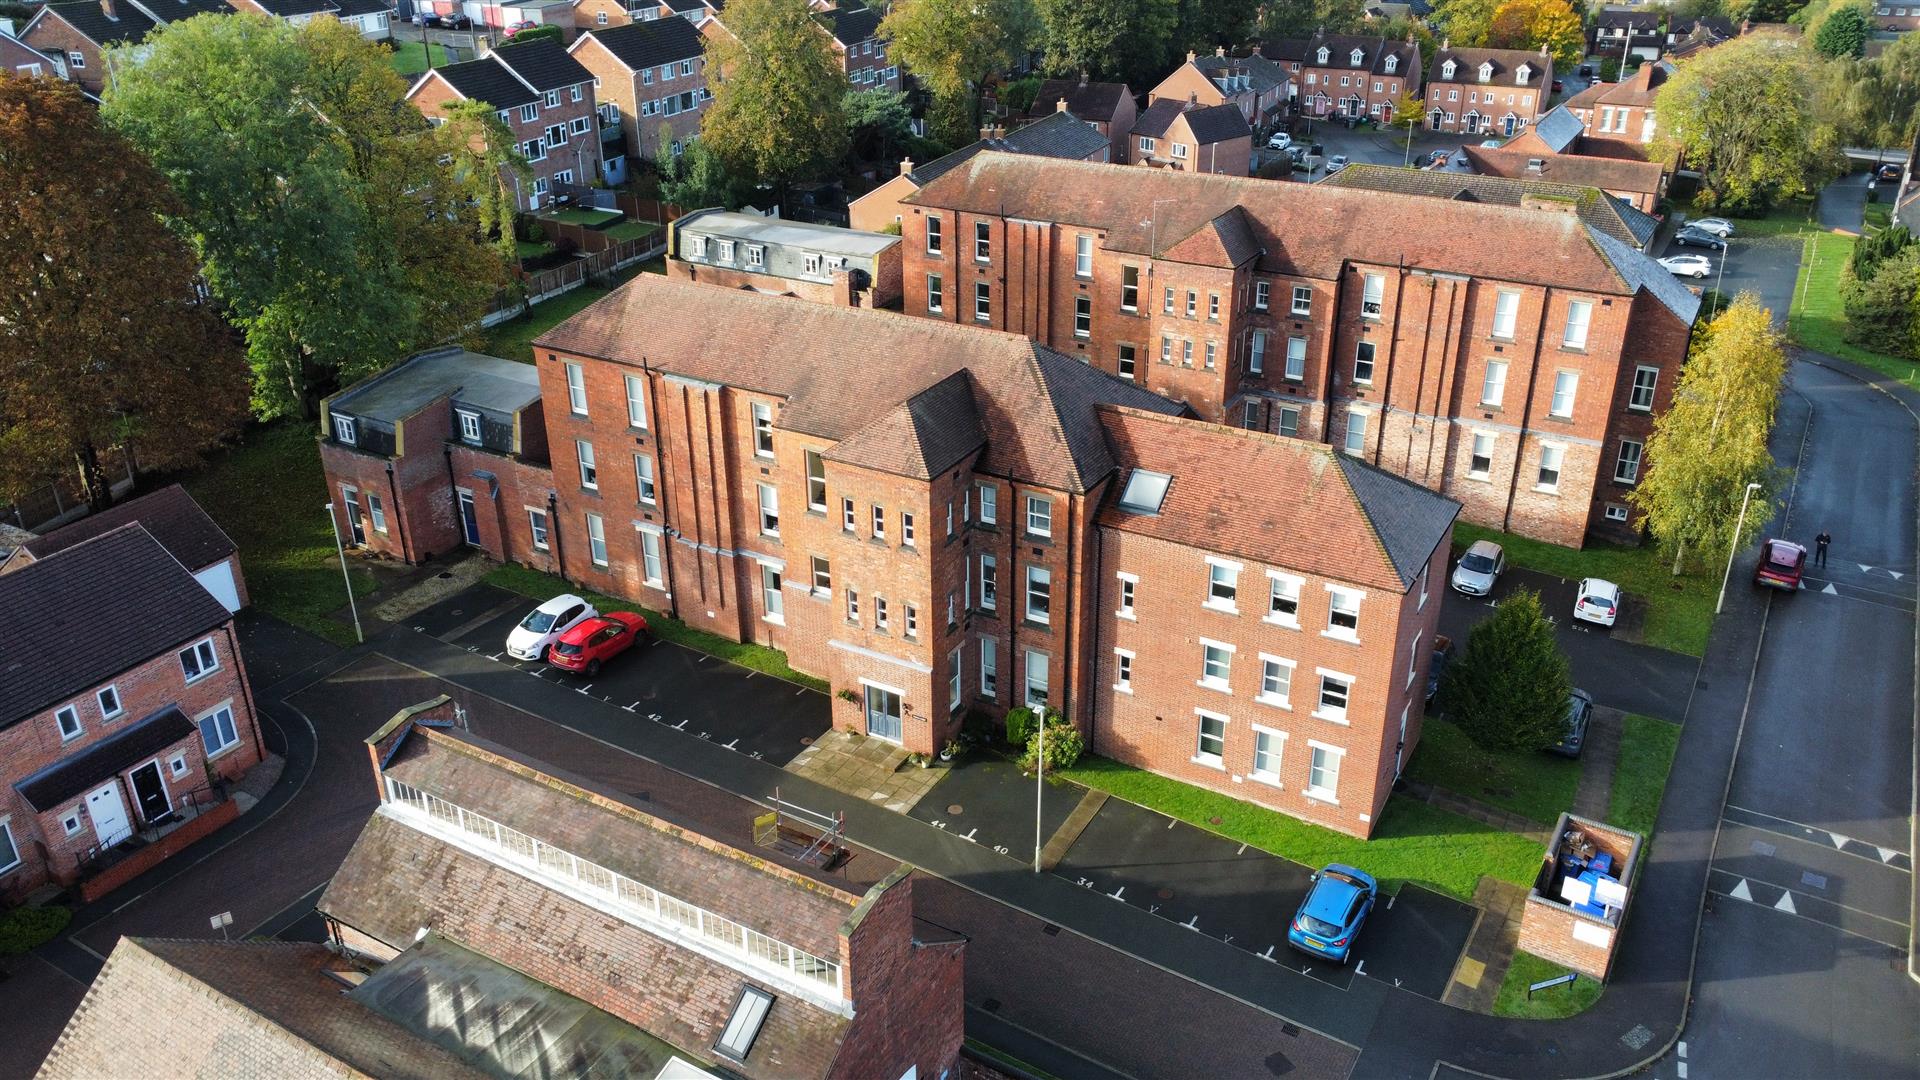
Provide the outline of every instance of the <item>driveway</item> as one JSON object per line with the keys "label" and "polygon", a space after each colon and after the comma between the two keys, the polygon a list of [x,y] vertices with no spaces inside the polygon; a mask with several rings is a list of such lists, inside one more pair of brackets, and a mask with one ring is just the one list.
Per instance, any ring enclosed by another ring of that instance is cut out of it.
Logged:
{"label": "driveway", "polygon": [[1817,217],[1822,228],[1859,234],[1863,228],[1867,189],[1871,176],[1866,170],[1850,173],[1835,180],[1820,192],[1817,205]]}

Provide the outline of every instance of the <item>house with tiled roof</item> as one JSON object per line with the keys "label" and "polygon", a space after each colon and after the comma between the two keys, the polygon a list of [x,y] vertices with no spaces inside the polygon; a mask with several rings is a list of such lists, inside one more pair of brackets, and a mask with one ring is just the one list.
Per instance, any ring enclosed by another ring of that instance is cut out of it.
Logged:
{"label": "house with tiled roof", "polygon": [[1645,215],[1654,214],[1667,189],[1668,169],[1656,162],[1619,157],[1537,153],[1509,147],[1488,148],[1468,146],[1459,151],[1470,171],[1480,175],[1522,180],[1535,180],[1597,188]]}
{"label": "house with tiled roof", "polygon": [[1664,10],[1644,9],[1605,8],[1595,14],[1587,26],[1588,53],[1604,57],[1624,58],[1626,63],[1658,60],[1666,46],[1663,24],[1667,17]]}
{"label": "house with tiled roof", "polygon": [[24,43],[14,36],[11,20],[0,20],[0,72],[28,78],[44,77],[66,79],[67,73],[65,57],[44,53]]}
{"label": "house with tiled roof", "polygon": [[878,32],[885,12],[858,2],[818,12],[815,17],[827,31],[832,49],[839,60],[852,88],[858,90],[901,90],[903,69],[888,56],[888,43]]}
{"label": "house with tiled roof", "polygon": [[[1495,150],[1469,147],[1458,152],[1470,162],[1480,162],[1483,169],[1449,170],[1409,170],[1380,165],[1357,163],[1320,181],[1330,186],[1569,213],[1616,240],[1638,250],[1646,250],[1658,232],[1659,220],[1605,190],[1558,176],[1557,162],[1552,177],[1543,159],[1529,159],[1510,177],[1484,167],[1490,163],[1510,163],[1511,155],[1489,158],[1480,155],[1503,153]],[[1541,161],[1539,168],[1531,168],[1532,161]],[[1603,160],[1572,158],[1575,162]]]}
{"label": "house with tiled roof", "polygon": [[[1358,182],[1299,185],[1224,176],[1096,165],[982,152],[903,199],[904,310],[911,315],[1015,331],[1186,404],[1206,419],[1328,442],[1462,503],[1465,520],[1566,545],[1630,533],[1634,514],[1625,496],[1639,478],[1645,439],[1683,364],[1699,302],[1630,240],[1639,214],[1586,187],[1564,197],[1526,198],[1527,182],[1447,175],[1448,193],[1373,189]],[[950,302],[955,280],[974,292],[978,306]],[[1428,173],[1378,170],[1419,184]]]}
{"label": "house with tiled roof", "polygon": [[1623,80],[1615,83],[1595,83],[1566,101],[1563,107],[1580,121],[1585,134],[1650,145],[1657,135],[1656,102],[1659,90],[1674,73],[1672,62],[1660,60],[1644,64]]}
{"label": "house with tiled roof", "polygon": [[156,28],[203,14],[227,14],[235,10],[222,0],[65,0],[41,5],[20,31],[19,40],[40,53],[63,59],[65,77],[79,84],[88,94],[98,97],[111,75],[107,67],[106,50],[109,46],[139,44]]}
{"label": "house with tiled roof", "polygon": [[683,152],[687,142],[697,136],[712,94],[707,82],[705,48],[708,34],[722,33],[717,22],[669,18],[587,30],[574,40],[567,52],[593,76],[602,129],[614,126],[620,134],[619,151],[631,159],[655,160],[664,148],[671,157]]}
{"label": "house with tiled roof", "polygon": [[1310,116],[1378,120],[1391,115],[1395,105],[1405,94],[1419,96],[1421,88],[1420,53],[1417,43],[1356,35],[1322,33],[1316,34],[1307,44],[1301,72],[1300,108]]}
{"label": "house with tiled roof", "polygon": [[[463,100],[479,101],[495,108],[533,171],[529,179],[512,170],[503,171],[521,211],[546,208],[567,191],[606,179],[594,75],[555,41],[545,40],[502,46],[477,59],[436,68],[420,76],[405,97],[433,123],[444,122],[449,104]],[[608,173],[619,176],[623,161],[615,158]]]}
{"label": "house with tiled roof", "polygon": [[1110,139],[1110,155],[1106,160],[1125,161],[1128,136],[1137,113],[1137,104],[1129,87],[1122,83],[1090,82],[1083,76],[1078,79],[1049,79],[1042,82],[1034,97],[1028,120],[1045,119],[1055,111],[1062,111],[1089,124]]}
{"label": "house with tiled roof", "polygon": [[1901,33],[1920,29],[1920,4],[1915,4],[1910,0],[1900,3],[1884,2],[1876,3],[1872,12],[1872,23],[1876,30],[1888,33]]}
{"label": "house with tiled roof", "polygon": [[1546,112],[1553,82],[1553,61],[1544,47],[1538,51],[1499,49],[1455,49],[1444,42],[1430,64],[1425,94],[1428,130],[1476,135],[1493,134],[1511,137],[1537,120]]}
{"label": "house with tiled roof", "polygon": [[266,15],[296,26],[303,25],[317,17],[330,17],[347,24],[368,39],[382,39],[390,36],[389,21],[392,11],[379,0],[230,0],[234,8]]}
{"label": "house with tiled roof", "polygon": [[1290,96],[1291,79],[1283,64],[1256,54],[1242,57],[1229,55],[1225,48],[1218,48],[1210,57],[1189,51],[1185,63],[1149,91],[1149,107],[1165,101],[1204,106],[1232,105],[1238,110],[1249,127],[1264,130],[1277,123]]}
{"label": "house with tiled roof", "polygon": [[1252,134],[1239,108],[1232,104],[1207,106],[1171,98],[1160,98],[1138,115],[1133,128],[1128,160],[1131,164],[1230,175],[1244,176],[1251,174]]}
{"label": "house with tiled roof", "polygon": [[237,611],[249,602],[235,544],[181,485],[175,484],[123,502],[42,535],[28,537],[9,554],[0,557],[0,575],[7,574],[130,523],[139,523],[229,611]]}
{"label": "house with tiled roof", "polygon": [[[850,227],[874,233],[901,223],[899,200],[984,150],[1088,161],[1126,161],[1124,150],[1118,157],[1111,156],[1111,139],[1094,124],[1056,106],[1054,111],[1008,133],[996,128],[982,128],[980,140],[923,164],[904,158],[898,174],[849,204]],[[1122,136],[1129,141],[1133,136],[1123,131]]]}
{"label": "house with tiled roof", "polygon": [[[169,538],[165,544],[137,520],[43,549],[39,556],[0,577],[0,702],[0,896],[17,900],[49,882],[78,886],[82,898],[94,899],[237,815],[223,787],[260,761],[264,752],[231,611],[175,556],[216,553],[225,539],[155,512],[153,525]],[[103,612],[137,612],[133,617],[101,618]]]}

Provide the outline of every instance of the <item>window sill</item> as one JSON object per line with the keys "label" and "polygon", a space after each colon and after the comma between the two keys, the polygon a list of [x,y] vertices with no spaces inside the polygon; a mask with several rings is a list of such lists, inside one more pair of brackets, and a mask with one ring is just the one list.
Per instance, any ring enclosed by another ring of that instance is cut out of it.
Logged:
{"label": "window sill", "polygon": [[1291,712],[1290,702],[1286,699],[1279,698],[1263,694],[1257,695],[1254,700],[1258,703],[1271,707]]}
{"label": "window sill", "polygon": [[597,498],[601,495],[600,490],[596,487],[590,487],[583,485],[579,489],[580,494]]}
{"label": "window sill", "polygon": [[831,598],[831,591],[814,588],[809,590],[807,594],[812,598],[819,600],[826,600]]}
{"label": "window sill", "polygon": [[1235,615],[1239,614],[1238,610],[1236,605],[1221,604],[1210,601],[1204,601],[1201,605],[1204,609],[1230,615]]}
{"label": "window sill", "polygon": [[1304,788],[1301,793],[1305,798],[1335,806],[1339,805],[1338,799],[1330,792],[1324,789]]}
{"label": "window sill", "polygon": [[1490,483],[1490,473],[1484,472],[1470,472],[1466,474],[1465,479],[1471,481],[1485,483]]}
{"label": "window sill", "polygon": [[237,739],[233,742],[217,751],[207,755],[204,760],[208,763],[215,761],[235,751],[241,747],[243,740]]}
{"label": "window sill", "polygon": [[1223,760],[1219,758],[1201,756],[1197,755],[1190,759],[1191,763],[1224,772],[1226,771]]}
{"label": "window sill", "polygon": [[1301,627],[1297,619],[1284,619],[1266,615],[1261,621],[1266,624],[1298,631]]}
{"label": "window sill", "polygon": [[775,614],[766,614],[761,617],[763,621],[772,625],[781,626],[786,625],[783,615]]}
{"label": "window sill", "polygon": [[644,579],[643,586],[664,592],[665,588],[665,584],[663,579]]}
{"label": "window sill", "polygon": [[1132,695],[1133,691],[1130,686],[1115,683],[1112,688],[1116,692]]}
{"label": "window sill", "polygon": [[944,309],[940,307],[935,307],[931,306],[927,308],[928,314],[935,315],[944,314]]}
{"label": "window sill", "polygon": [[1040,632],[1051,633],[1050,623],[1037,621],[1030,618],[1026,618],[1021,621],[1020,626],[1024,629]]}
{"label": "window sill", "polygon": [[1278,790],[1284,790],[1284,786],[1277,774],[1264,774],[1250,772],[1247,776],[1248,780],[1268,786]]}
{"label": "window sill", "polygon": [[1115,617],[1122,620],[1138,622],[1137,615],[1130,611],[1116,611]]}
{"label": "window sill", "polygon": [[183,685],[191,686],[205,679],[221,670],[217,667],[204,670],[199,674],[185,679]]}
{"label": "window sill", "polygon": [[1352,634],[1327,630],[1320,632],[1322,637],[1351,644],[1359,644],[1360,640],[1357,634]]}
{"label": "window sill", "polygon": [[1217,682],[1211,682],[1205,679],[1196,680],[1195,686],[1221,693],[1228,696],[1232,696],[1230,684]]}
{"label": "window sill", "polygon": [[1557,485],[1544,485],[1536,484],[1533,489],[1537,493],[1559,496],[1559,491]]}
{"label": "window sill", "polygon": [[1311,714],[1314,718],[1341,726],[1350,726],[1350,721],[1343,715],[1336,715],[1317,709]]}

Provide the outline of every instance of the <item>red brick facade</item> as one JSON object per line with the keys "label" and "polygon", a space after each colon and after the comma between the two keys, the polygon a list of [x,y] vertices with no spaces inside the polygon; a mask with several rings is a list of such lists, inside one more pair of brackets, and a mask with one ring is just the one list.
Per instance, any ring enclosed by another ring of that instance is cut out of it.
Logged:
{"label": "red brick facade", "polygon": [[[532,177],[523,183],[518,175],[505,174],[515,190],[518,208],[526,211],[550,206],[554,184],[588,186],[601,176],[602,155],[594,84],[590,80],[541,94],[536,101],[501,110],[502,117],[532,168]],[[408,93],[407,99],[432,121],[445,118],[447,104],[465,97],[437,70],[422,77]],[[485,58],[468,63],[494,63]]]}
{"label": "red brick facade", "polygon": [[1315,117],[1335,116],[1379,120],[1390,118],[1395,104],[1406,94],[1418,95],[1421,87],[1420,54],[1417,46],[1410,42],[1349,35],[1318,35],[1309,42],[1302,63],[1298,101],[1301,111]]}
{"label": "red brick facade", "polygon": [[107,75],[106,61],[99,46],[50,9],[43,9],[22,32],[21,39],[25,44],[47,55],[60,58],[65,66],[65,77],[81,86],[87,93],[97,96],[103,91]]}

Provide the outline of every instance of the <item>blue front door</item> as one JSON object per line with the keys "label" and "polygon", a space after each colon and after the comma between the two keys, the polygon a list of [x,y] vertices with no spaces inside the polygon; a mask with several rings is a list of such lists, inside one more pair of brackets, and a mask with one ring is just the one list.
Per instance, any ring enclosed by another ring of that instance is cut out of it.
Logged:
{"label": "blue front door", "polygon": [[474,497],[471,493],[462,491],[459,495],[459,500],[464,539],[467,544],[477,547],[480,543]]}
{"label": "blue front door", "polygon": [[897,692],[869,684],[865,688],[866,698],[867,730],[869,735],[897,742],[901,740],[903,732],[901,698]]}

